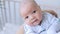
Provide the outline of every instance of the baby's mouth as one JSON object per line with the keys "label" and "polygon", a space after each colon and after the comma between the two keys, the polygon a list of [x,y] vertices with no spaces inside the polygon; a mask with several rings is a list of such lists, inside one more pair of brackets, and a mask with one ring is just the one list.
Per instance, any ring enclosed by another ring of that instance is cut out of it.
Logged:
{"label": "baby's mouth", "polygon": [[36,19],[31,23],[34,23],[38,21],[38,19]]}

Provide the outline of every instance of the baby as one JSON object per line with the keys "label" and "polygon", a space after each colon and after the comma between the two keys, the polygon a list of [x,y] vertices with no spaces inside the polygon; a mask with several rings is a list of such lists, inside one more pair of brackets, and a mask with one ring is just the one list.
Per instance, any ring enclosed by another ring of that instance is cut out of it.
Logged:
{"label": "baby", "polygon": [[[21,0],[20,4],[21,2],[20,7],[20,13],[22,17],[24,20],[24,34],[49,34],[49,32],[50,30],[54,31],[55,34],[56,32],[56,28],[54,30],[50,29],[56,27],[53,25],[53,24],[58,22],[60,20],[51,14],[47,12],[42,12],[41,8],[40,8],[34,0]],[[60,24],[60,22],[58,23]],[[59,25],[59,26],[60,26],[60,25]]]}

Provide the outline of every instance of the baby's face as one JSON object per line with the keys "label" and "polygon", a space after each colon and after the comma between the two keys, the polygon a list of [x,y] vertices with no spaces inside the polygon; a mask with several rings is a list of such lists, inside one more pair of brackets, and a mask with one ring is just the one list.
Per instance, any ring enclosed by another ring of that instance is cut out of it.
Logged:
{"label": "baby's face", "polygon": [[21,14],[26,24],[31,25],[29,26],[34,26],[39,24],[42,19],[42,15],[41,10],[39,7],[36,7],[32,5],[33,6],[25,6],[25,7],[21,9]]}

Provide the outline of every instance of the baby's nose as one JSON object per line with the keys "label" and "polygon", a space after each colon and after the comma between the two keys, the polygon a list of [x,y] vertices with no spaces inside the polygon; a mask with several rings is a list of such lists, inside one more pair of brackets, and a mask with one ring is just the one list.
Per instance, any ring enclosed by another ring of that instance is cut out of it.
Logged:
{"label": "baby's nose", "polygon": [[31,15],[30,18],[30,20],[33,20],[35,18],[34,15]]}

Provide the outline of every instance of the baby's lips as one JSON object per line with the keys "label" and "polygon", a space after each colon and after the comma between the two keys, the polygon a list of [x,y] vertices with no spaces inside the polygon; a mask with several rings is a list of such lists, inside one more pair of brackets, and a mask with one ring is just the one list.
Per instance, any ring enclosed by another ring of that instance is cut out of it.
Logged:
{"label": "baby's lips", "polygon": [[34,22],[38,19],[35,19],[31,22]]}

